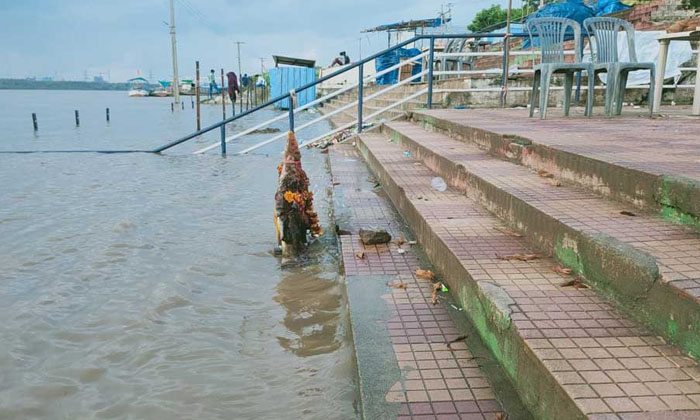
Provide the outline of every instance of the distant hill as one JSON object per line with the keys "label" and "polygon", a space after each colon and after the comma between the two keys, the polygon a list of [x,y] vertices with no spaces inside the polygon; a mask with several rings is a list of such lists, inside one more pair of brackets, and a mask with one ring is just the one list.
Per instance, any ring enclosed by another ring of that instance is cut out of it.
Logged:
{"label": "distant hill", "polygon": [[35,90],[117,90],[124,91],[129,89],[129,85],[126,83],[89,82],[77,81],[46,81],[23,79],[4,79],[0,78],[0,90],[14,89]]}

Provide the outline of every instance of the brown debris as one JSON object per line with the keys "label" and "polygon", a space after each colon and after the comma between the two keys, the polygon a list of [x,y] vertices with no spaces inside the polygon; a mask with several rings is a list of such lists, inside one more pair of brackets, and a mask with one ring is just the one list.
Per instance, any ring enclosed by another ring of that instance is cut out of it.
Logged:
{"label": "brown debris", "polygon": [[540,258],[540,255],[536,254],[517,254],[505,256],[500,256],[496,254],[496,258],[502,260],[507,260],[528,261],[534,260]]}
{"label": "brown debris", "polygon": [[619,214],[632,217],[636,217],[637,216],[634,212],[624,210],[619,212],[621,213]]}
{"label": "brown debris", "polygon": [[537,173],[540,177],[545,178],[554,178],[554,175],[545,170],[541,169],[542,170],[538,170]]}
{"label": "brown debris", "polygon": [[548,184],[553,186],[556,187],[560,187],[562,185],[560,181],[555,179],[549,179],[548,182]]}
{"label": "brown debris", "polygon": [[572,274],[572,270],[568,268],[560,267],[556,267],[552,270],[555,272],[559,274],[564,276],[568,276]]}
{"label": "brown debris", "polygon": [[431,295],[431,299],[430,301],[432,305],[436,305],[439,301],[438,291],[442,288],[440,283],[434,283],[433,286],[433,290]]}
{"label": "brown debris", "polygon": [[516,232],[506,230],[506,229],[501,228],[497,227],[493,227],[493,229],[499,232],[506,234],[510,236],[517,237],[522,237],[522,235]]}
{"label": "brown debris", "polygon": [[416,277],[427,280],[432,281],[436,278],[433,272],[429,270],[417,269],[415,273]]}
{"label": "brown debris", "polygon": [[407,289],[407,284],[405,283],[400,282],[398,283],[387,283],[387,287],[388,286],[395,289]]}
{"label": "brown debris", "polygon": [[581,282],[580,278],[577,277],[569,281],[564,282],[559,285],[561,287],[573,287],[578,290],[581,289],[587,289],[591,288],[587,285]]}
{"label": "brown debris", "polygon": [[362,259],[360,260],[365,259],[365,253],[364,251],[360,251],[355,254],[356,258],[360,259]]}
{"label": "brown debris", "polygon": [[398,238],[396,239],[395,244],[398,246],[400,246],[407,242],[406,241],[404,236],[403,233],[400,233]]}
{"label": "brown debris", "polygon": [[493,420],[508,420],[508,416],[505,413],[501,412],[497,414],[496,417],[493,418]]}

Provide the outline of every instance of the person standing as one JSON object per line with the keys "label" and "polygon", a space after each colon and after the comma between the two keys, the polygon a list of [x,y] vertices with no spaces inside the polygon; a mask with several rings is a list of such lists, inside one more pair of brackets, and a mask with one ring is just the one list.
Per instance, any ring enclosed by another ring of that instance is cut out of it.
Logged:
{"label": "person standing", "polygon": [[215,73],[215,69],[211,69],[209,76],[209,99],[212,99],[212,93],[219,89],[217,89]]}

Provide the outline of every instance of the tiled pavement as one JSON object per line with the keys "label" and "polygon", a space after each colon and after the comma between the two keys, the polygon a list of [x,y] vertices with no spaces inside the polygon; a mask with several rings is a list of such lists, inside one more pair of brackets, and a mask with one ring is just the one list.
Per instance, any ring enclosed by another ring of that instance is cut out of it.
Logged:
{"label": "tiled pavement", "polygon": [[700,369],[696,362],[680,354],[678,350],[631,322],[591,291],[559,286],[568,279],[553,271],[556,263],[547,257],[525,262],[500,260],[495,256],[530,252],[524,240],[498,230],[499,222],[485,210],[463,195],[451,190],[439,192],[430,187],[431,180],[435,175],[419,162],[403,153],[400,148],[379,134],[363,134],[362,140],[380,164],[429,226],[432,233],[445,243],[476,282],[495,284],[507,292],[513,301],[511,318],[519,335],[584,414],[594,420],[641,420],[681,418],[700,418]]}
{"label": "tiled pavement", "polygon": [[[442,301],[436,305],[429,303],[433,287],[429,281],[416,278],[414,273],[419,266],[417,258],[410,245],[403,244],[404,253],[399,253],[399,246],[394,242],[384,245],[363,246],[357,234],[360,228],[369,226],[386,228],[395,239],[400,236],[401,230],[388,201],[373,191],[367,179],[370,174],[356,149],[349,145],[338,145],[331,148],[330,158],[334,184],[334,194],[342,194],[348,219],[341,226],[354,234],[340,236],[343,262],[348,285],[358,276],[375,275],[394,276],[393,283],[406,283],[406,289],[387,288],[387,293],[382,297],[392,310],[392,317],[383,325],[391,338],[396,360],[402,372],[402,381],[398,381],[386,394],[386,401],[401,403],[399,420],[494,420],[502,410],[487,379],[464,342],[456,342],[447,347],[447,343],[460,336]],[[364,251],[363,260],[355,255]]]}
{"label": "tiled pavement", "polygon": [[[632,117],[607,119],[599,116],[591,119],[558,117],[553,114],[543,121],[538,118],[529,118],[527,110],[517,109],[501,109],[496,113],[487,109],[472,109],[468,113],[451,110],[442,110],[420,111],[424,114],[504,135],[518,135],[537,140],[538,143],[605,162],[658,175],[669,175],[686,177],[691,179],[700,180],[700,148],[697,143],[700,132],[700,119],[692,116],[664,117],[651,119],[647,117],[637,118]],[[626,110],[625,115],[630,114],[631,110]]]}
{"label": "tiled pavement", "polygon": [[[602,198],[578,187],[566,185],[555,187],[548,184],[549,180],[541,177],[527,168],[494,157],[474,145],[458,141],[440,133],[427,131],[415,124],[401,121],[386,124],[430,150],[466,167],[468,171],[503,191],[528,203],[539,211],[556,219],[576,230],[589,233],[603,233],[647,252],[655,258],[664,281],[669,283],[679,291],[700,300],[700,236],[690,229],[664,221],[654,216],[639,214],[635,217],[619,214],[623,210],[628,210],[628,206]],[[695,139],[697,156],[700,160],[700,143]],[[595,149],[596,136],[586,141]],[[700,162],[694,166],[700,170]]]}

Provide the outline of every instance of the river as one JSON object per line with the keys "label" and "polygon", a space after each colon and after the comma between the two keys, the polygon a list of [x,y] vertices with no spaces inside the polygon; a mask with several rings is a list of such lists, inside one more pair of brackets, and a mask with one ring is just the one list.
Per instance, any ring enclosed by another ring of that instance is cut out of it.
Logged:
{"label": "river", "polygon": [[[326,233],[310,249],[308,262],[283,269],[272,251],[275,239],[272,209],[282,142],[273,143],[248,156],[193,155],[191,151],[219,140],[218,131],[160,154],[37,153],[29,154],[0,153],[0,419],[198,419],[356,419],[357,386],[343,280],[339,273],[337,250],[330,215],[326,158],[316,150],[304,151],[303,164],[312,181],[316,207]],[[183,109],[170,110],[170,98],[128,98],[125,92],[61,91],[0,91],[0,101],[7,106],[0,116],[0,151],[36,150],[149,149],[194,131],[196,118],[188,96]],[[267,109],[228,126],[229,132],[244,128],[278,114]],[[221,119],[221,106],[202,106],[203,126]],[[271,135],[248,135],[229,145],[229,153],[266,138]],[[322,124],[314,130],[302,132],[303,140],[322,133],[330,127]],[[32,130],[31,112],[38,114],[39,131]],[[75,127],[73,110],[80,110],[80,127]],[[296,115],[300,124],[318,114]],[[286,119],[272,126],[286,130]],[[110,108],[111,122],[105,122],[106,107]]]}

